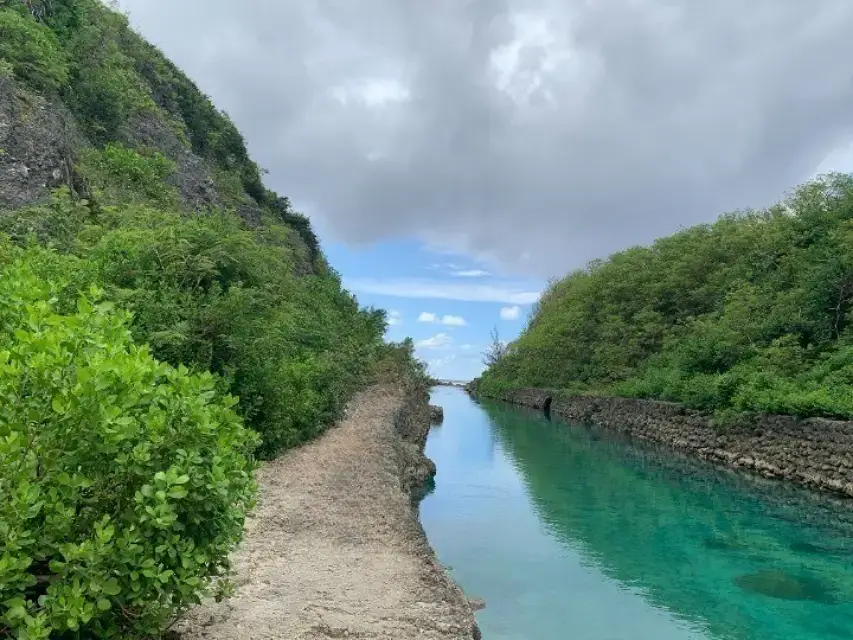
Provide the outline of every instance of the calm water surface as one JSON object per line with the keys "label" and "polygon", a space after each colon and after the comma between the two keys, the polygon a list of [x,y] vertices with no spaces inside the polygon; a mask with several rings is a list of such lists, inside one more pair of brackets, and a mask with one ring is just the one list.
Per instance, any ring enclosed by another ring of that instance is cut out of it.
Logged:
{"label": "calm water surface", "polygon": [[439,557],[470,596],[486,598],[487,608],[477,615],[485,640],[675,640],[679,639],[786,640],[829,640],[853,638],[853,506],[777,483],[757,481],[602,431],[547,419],[540,414],[495,403],[474,403],[460,389],[436,388],[431,401],[444,407],[445,422],[430,433],[426,452],[439,466],[435,489],[421,504],[421,520]]}

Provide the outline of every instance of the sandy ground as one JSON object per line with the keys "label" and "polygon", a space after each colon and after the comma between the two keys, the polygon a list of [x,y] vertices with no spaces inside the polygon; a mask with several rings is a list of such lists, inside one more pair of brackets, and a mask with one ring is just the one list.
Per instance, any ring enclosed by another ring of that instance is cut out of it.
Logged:
{"label": "sandy ground", "polygon": [[291,452],[259,470],[260,501],[235,558],[236,594],[221,603],[209,602],[191,611],[176,629],[184,640],[209,639],[324,639],[328,638],[425,639],[467,639],[479,637],[469,603],[434,559],[401,480],[404,463],[400,452],[400,438],[394,426],[394,413],[403,401],[401,392],[377,387],[359,395],[350,405],[347,418],[314,443]]}

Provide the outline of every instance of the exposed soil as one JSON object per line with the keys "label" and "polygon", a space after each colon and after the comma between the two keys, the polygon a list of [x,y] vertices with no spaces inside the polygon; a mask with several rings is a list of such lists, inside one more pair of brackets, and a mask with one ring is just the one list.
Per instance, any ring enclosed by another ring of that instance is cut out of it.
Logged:
{"label": "exposed soil", "polygon": [[190,612],[177,628],[183,639],[323,639],[327,638],[426,639],[461,639],[480,638],[469,602],[436,561],[418,521],[409,493],[403,489],[411,462],[397,425],[408,405],[401,391],[378,387],[361,394],[351,403],[345,420],[314,443],[293,451],[259,470],[260,501],[235,558],[237,574],[235,595],[221,603],[209,602]]}

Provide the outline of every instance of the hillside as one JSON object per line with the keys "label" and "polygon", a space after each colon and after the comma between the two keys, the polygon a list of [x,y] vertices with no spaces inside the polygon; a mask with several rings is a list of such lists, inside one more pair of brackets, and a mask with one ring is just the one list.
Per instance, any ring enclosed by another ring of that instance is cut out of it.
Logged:
{"label": "hillside", "polygon": [[171,62],[129,28],[125,17],[94,0],[0,0],[0,230],[30,255],[39,253],[33,244],[50,248],[61,257],[75,257],[73,271],[105,288],[106,296],[134,314],[131,330],[138,342],[150,344],[154,356],[171,364],[219,373],[227,390],[240,397],[243,417],[265,436],[262,451],[267,455],[310,436],[318,424],[332,420],[381,344],[385,319],[381,311],[361,310],[325,260],[307,219],[293,211],[288,200],[266,189],[237,129]]}
{"label": "hillside", "polygon": [[741,411],[853,418],[853,176],[831,174],[799,187],[781,202],[764,210],[736,212],[724,215],[714,224],[693,227],[644,247],[632,248],[591,264],[550,285],[533,312],[523,333],[477,383],[482,391],[495,394],[512,387],[560,388],[576,393],[663,399],[717,412],[721,419]]}
{"label": "hillside", "polygon": [[258,457],[267,459],[316,436],[340,416],[349,399],[379,375],[424,375],[409,345],[385,345],[385,312],[361,308],[329,266],[307,219],[293,210],[287,198],[267,190],[238,130],[180,70],[129,28],[125,17],[96,0],[0,0],[0,541],[0,638],[155,637],[228,569],[228,554],[241,537],[245,516],[254,503],[253,471]]}

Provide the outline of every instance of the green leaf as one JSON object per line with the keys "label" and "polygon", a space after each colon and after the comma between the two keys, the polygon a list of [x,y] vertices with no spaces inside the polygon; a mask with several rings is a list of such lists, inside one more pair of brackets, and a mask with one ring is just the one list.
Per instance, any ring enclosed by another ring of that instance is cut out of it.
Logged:
{"label": "green leaf", "polygon": [[113,596],[118,596],[121,590],[118,580],[115,578],[109,578],[106,582],[103,587],[103,591],[106,595]]}

